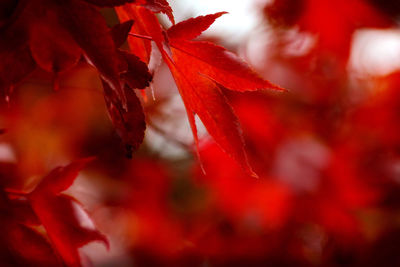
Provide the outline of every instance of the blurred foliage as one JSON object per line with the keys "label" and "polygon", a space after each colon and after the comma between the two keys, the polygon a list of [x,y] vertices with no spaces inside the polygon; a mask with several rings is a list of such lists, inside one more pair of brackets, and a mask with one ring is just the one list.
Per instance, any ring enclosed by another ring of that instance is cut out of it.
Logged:
{"label": "blurred foliage", "polygon": [[[201,166],[192,146],[167,127],[187,123],[179,114],[184,113],[183,107],[175,105],[172,78],[164,74],[166,66],[160,66],[154,78],[155,100],[151,96],[151,89],[147,89],[148,99],[143,102],[148,124],[147,133],[160,139],[157,144],[149,137],[130,160],[125,158],[124,148],[107,117],[100,81],[93,69],[83,62],[59,75],[59,91],[53,91],[52,76],[40,70],[35,70],[24,83],[16,87],[11,101],[1,101],[0,126],[8,131],[0,137],[0,181],[8,187],[24,190],[38,183],[38,179],[56,166],[81,157],[96,156],[71,188],[70,193],[86,204],[96,225],[110,239],[111,251],[93,244],[83,248],[96,266],[400,266],[400,74],[398,70],[384,76],[357,77],[348,68],[354,34],[358,30],[371,28],[398,30],[397,18],[400,14],[399,1],[351,0],[276,0],[265,4],[263,11],[268,39],[257,39],[259,50],[248,52],[266,60],[255,64],[260,74],[289,90],[285,93],[256,92],[240,93],[225,92],[241,123],[250,163],[260,179],[250,177],[206,135],[200,141]],[[168,157],[167,150],[186,150],[177,157]],[[105,14],[113,21],[116,16],[108,10]],[[313,40],[305,46],[304,34]]]}

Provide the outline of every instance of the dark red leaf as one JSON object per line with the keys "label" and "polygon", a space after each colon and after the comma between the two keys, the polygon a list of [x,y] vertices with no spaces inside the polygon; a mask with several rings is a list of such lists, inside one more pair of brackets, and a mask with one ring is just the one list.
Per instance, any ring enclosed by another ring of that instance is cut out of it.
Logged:
{"label": "dark red leaf", "polygon": [[18,3],[18,1],[16,0],[2,0],[4,1],[0,1],[0,27],[1,27],[5,24],[7,20],[13,13]]}
{"label": "dark red leaf", "polygon": [[4,97],[8,97],[11,93],[14,87],[26,77],[34,70],[36,65],[34,59],[33,59],[29,50],[29,38],[28,21],[30,21],[32,17],[32,13],[27,6],[32,7],[32,4],[25,1],[19,1],[18,4],[7,1],[6,0],[4,8],[8,9],[12,13],[7,15],[11,16],[5,27],[1,28],[0,33],[0,60],[1,64],[0,69],[0,91]]}
{"label": "dark red leaf", "polygon": [[101,7],[113,7],[123,5],[127,3],[132,3],[136,1],[134,0],[83,0],[94,5]]}
{"label": "dark red leaf", "polygon": [[114,41],[116,47],[121,47],[126,40],[134,22],[133,20],[129,20],[122,23],[115,25],[111,30],[111,35]]}
{"label": "dark red leaf", "polygon": [[70,34],[62,27],[57,22],[56,14],[49,9],[45,17],[40,18],[31,23],[30,32],[30,47],[33,57],[39,66],[48,71],[57,73],[71,68],[77,63],[80,58],[82,52],[78,45],[75,42]]}
{"label": "dark red leaf", "polygon": [[145,129],[146,127],[144,113],[140,102],[134,91],[128,87],[125,88],[125,93],[127,97],[127,107],[125,110],[121,103],[109,87],[108,84],[103,82],[104,94],[105,100],[111,120],[115,128],[125,145],[127,158],[132,158],[132,152],[137,149],[142,142],[143,142]]}
{"label": "dark red leaf", "polygon": [[388,0],[384,1],[376,0],[368,0],[368,2],[372,3],[372,4],[384,12],[394,17],[395,18],[399,16],[400,14],[400,2],[396,0]]}
{"label": "dark red leaf", "polygon": [[7,188],[15,186],[14,182],[18,181],[22,181],[18,171],[18,166],[15,164],[10,162],[6,162],[0,161],[0,187],[3,188]]}
{"label": "dark red leaf", "polygon": [[12,212],[12,216],[14,220],[19,223],[26,225],[39,225],[41,224],[39,219],[35,213],[31,205],[27,199],[17,198],[19,199],[14,199],[9,201],[8,206],[9,204],[9,208]]}
{"label": "dark red leaf", "polygon": [[31,55],[29,48],[26,46],[16,47],[14,50],[0,51],[0,90],[6,97],[10,95],[14,86],[20,82],[25,78],[34,70],[36,65],[34,60]]}
{"label": "dark red leaf", "polygon": [[124,51],[119,51],[127,63],[127,71],[121,74],[121,78],[125,81],[130,88],[139,89],[143,89],[149,86],[149,82],[152,80],[152,76],[149,72],[147,65],[143,62],[135,55]]}
{"label": "dark red leaf", "polygon": [[124,103],[125,101],[125,97],[122,90],[119,78],[119,57],[113,40],[105,20],[96,8],[85,2],[77,0],[68,0],[59,4],[59,9],[58,13],[61,23],[70,33],[78,44],[83,50],[88,59],[98,70],[103,78],[117,94]]}

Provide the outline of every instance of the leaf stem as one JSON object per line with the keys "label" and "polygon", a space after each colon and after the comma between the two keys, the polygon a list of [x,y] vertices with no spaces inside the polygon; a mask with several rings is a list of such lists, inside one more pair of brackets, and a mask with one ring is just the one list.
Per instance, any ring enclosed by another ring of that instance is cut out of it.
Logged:
{"label": "leaf stem", "polygon": [[152,37],[147,36],[134,33],[129,33],[128,35],[139,38],[148,40],[153,41]]}

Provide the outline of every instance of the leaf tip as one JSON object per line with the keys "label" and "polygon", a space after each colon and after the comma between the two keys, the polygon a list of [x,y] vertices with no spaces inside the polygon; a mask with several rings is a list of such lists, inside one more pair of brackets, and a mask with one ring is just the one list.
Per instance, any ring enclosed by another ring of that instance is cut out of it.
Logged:
{"label": "leaf tip", "polygon": [[285,92],[285,93],[288,92],[290,91],[287,89],[274,84],[272,84],[274,85],[270,88],[278,91]]}
{"label": "leaf tip", "polygon": [[245,154],[246,155],[245,162],[241,164],[240,164],[245,173],[249,175],[251,177],[257,179],[259,179],[259,177],[257,173],[255,172],[254,171],[249,162],[247,155]]}
{"label": "leaf tip", "polygon": [[259,179],[259,176],[252,170],[250,170],[250,173],[249,173],[252,178]]}
{"label": "leaf tip", "polygon": [[214,14],[219,17],[226,14],[229,14],[229,12],[225,11],[220,11],[222,12],[218,12]]}
{"label": "leaf tip", "polygon": [[110,251],[111,246],[109,241],[107,237],[103,234],[99,232],[98,241],[103,243],[105,246],[108,252],[109,251]]}

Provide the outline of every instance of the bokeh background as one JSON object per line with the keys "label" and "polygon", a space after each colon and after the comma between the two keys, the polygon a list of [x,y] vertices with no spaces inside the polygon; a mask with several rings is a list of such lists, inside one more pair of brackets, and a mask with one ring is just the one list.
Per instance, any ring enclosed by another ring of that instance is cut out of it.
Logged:
{"label": "bokeh background", "polygon": [[[88,155],[98,157],[80,175],[68,192],[84,204],[95,224],[109,239],[111,244],[109,252],[102,243],[89,243],[80,252],[97,266],[400,266],[400,32],[399,28],[400,4],[397,0],[271,0],[191,1],[170,1],[177,21],[219,11],[230,11],[200,38],[218,43],[234,51],[249,62],[263,77],[287,89],[284,94],[266,91],[246,93],[225,92],[241,123],[250,161],[260,179],[249,178],[232,159],[221,151],[198,121],[201,140],[200,153],[206,174],[201,170],[183,105],[167,66],[155,66],[154,81],[142,100],[146,113],[147,127],[145,141],[132,159],[125,159],[124,149],[108,117],[98,76],[94,69],[83,62],[76,68],[59,76],[59,91],[53,91],[53,76],[38,69],[22,84],[16,88],[12,98],[0,101],[0,124],[8,132],[0,137],[0,168],[14,173],[13,188],[28,188],[54,167]],[[111,25],[117,21],[113,10],[103,10]],[[167,28],[169,22],[161,16]]]}

